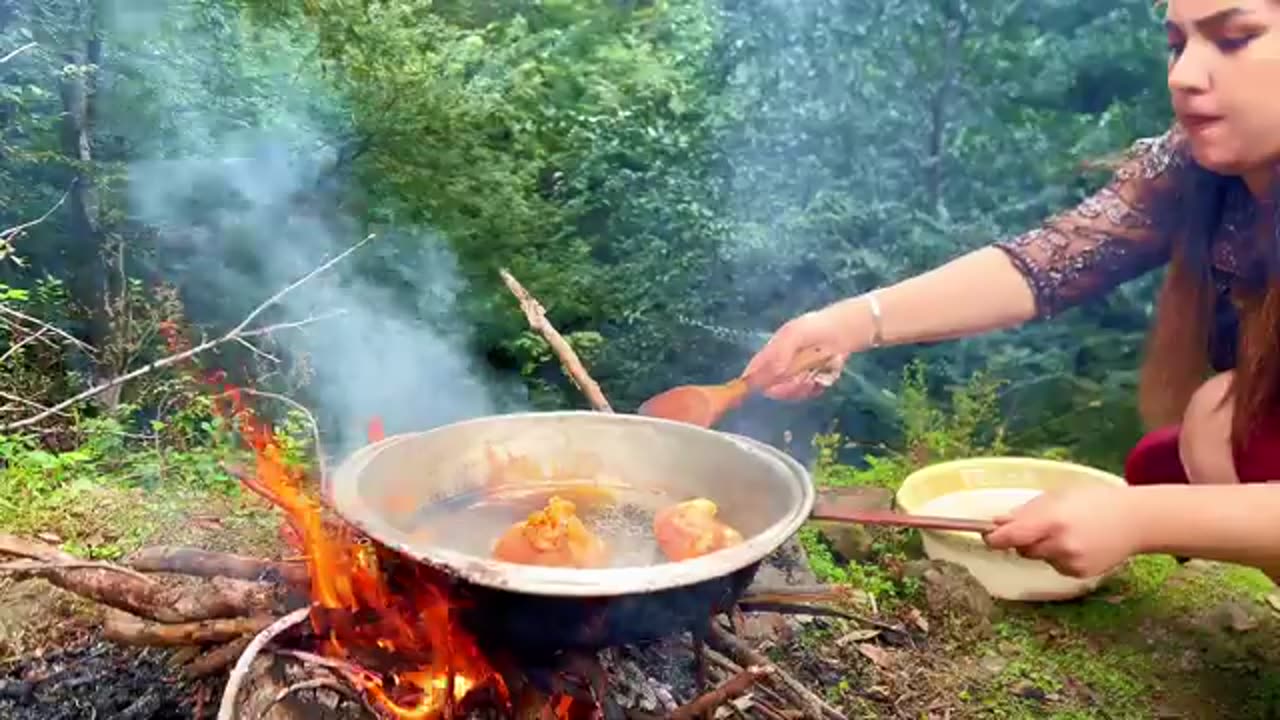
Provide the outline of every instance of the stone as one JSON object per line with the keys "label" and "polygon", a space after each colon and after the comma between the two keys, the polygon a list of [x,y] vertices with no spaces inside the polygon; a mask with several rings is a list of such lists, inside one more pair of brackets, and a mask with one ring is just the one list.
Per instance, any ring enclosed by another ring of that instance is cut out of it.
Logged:
{"label": "stone", "polygon": [[998,617],[999,610],[994,600],[988,592],[966,568],[951,562],[939,560],[922,560],[909,563],[904,568],[904,576],[918,579],[922,584],[930,616],[957,629],[966,627],[986,633],[990,631],[992,621]]}
{"label": "stone", "polygon": [[1254,610],[1236,601],[1227,601],[1218,606],[1212,614],[1212,620],[1217,630],[1229,631],[1240,633],[1248,632],[1258,627],[1259,621]]}
{"label": "stone", "polygon": [[873,559],[874,549],[874,538],[866,526],[849,523],[820,522],[815,524],[838,558],[847,562],[865,562]]}
{"label": "stone", "polygon": [[811,569],[807,555],[797,537],[791,537],[776,550],[765,558],[751,585],[752,590],[797,586],[812,586],[820,583]]}

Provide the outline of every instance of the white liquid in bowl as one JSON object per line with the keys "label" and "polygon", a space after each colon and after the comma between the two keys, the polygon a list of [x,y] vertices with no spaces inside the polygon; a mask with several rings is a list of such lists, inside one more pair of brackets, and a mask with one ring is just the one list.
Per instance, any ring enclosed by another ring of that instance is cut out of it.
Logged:
{"label": "white liquid in bowl", "polygon": [[920,507],[914,510],[913,514],[981,520],[990,520],[998,516],[1006,514],[1030,501],[1044,491],[1033,488],[976,488],[949,493],[932,499]]}

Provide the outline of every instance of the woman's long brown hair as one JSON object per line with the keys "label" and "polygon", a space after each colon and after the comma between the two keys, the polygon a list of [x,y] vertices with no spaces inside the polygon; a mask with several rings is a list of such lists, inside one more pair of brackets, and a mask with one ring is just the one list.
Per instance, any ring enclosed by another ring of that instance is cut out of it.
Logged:
{"label": "woman's long brown hair", "polygon": [[[1209,341],[1216,293],[1210,272],[1208,248],[1221,227],[1223,198],[1231,181],[1195,167],[1182,194],[1179,211],[1165,216],[1178,233],[1169,270],[1158,297],[1156,317],[1149,337],[1139,383],[1139,410],[1148,428],[1179,423],[1192,395],[1210,374]],[[1237,447],[1247,439],[1249,432],[1263,416],[1276,410],[1280,391],[1280,286],[1268,278],[1252,288],[1238,287],[1232,292],[1240,319],[1235,375],[1228,397],[1233,400],[1232,439]],[[1265,222],[1257,227],[1266,259],[1274,256],[1275,229]]]}

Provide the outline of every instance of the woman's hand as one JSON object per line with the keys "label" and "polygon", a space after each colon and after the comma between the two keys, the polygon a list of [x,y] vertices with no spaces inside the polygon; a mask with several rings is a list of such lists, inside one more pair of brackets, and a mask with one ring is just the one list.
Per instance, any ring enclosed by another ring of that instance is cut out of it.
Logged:
{"label": "woman's hand", "polygon": [[[853,349],[849,336],[857,330],[851,326],[850,309],[846,303],[838,303],[794,318],[779,328],[764,347],[749,362],[744,372],[753,387],[762,388],[763,395],[778,400],[802,400],[818,396],[838,380],[848,355]],[[813,347],[829,349],[833,355],[831,362],[819,369],[788,377],[787,370],[801,351]]]}
{"label": "woman's hand", "polygon": [[1108,487],[1075,489],[1045,493],[996,521],[999,527],[984,539],[992,549],[1015,549],[1022,557],[1044,560],[1064,575],[1081,578],[1096,577],[1115,567],[1141,550],[1143,540],[1130,488]]}

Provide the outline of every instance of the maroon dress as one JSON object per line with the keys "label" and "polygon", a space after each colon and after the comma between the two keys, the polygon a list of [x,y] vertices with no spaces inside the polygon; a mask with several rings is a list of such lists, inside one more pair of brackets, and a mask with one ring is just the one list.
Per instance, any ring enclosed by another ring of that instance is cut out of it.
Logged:
{"label": "maroon dress", "polygon": [[[1246,284],[1267,282],[1266,260],[1260,255],[1255,229],[1258,205],[1241,180],[1213,175],[1193,163],[1182,131],[1176,127],[1162,136],[1136,142],[1109,183],[1077,206],[1056,215],[1029,232],[995,245],[1007,254],[1033,290],[1039,318],[1049,318],[1066,309],[1105,294],[1121,284],[1162,266],[1170,260],[1174,242],[1188,242],[1191,261],[1199,263],[1212,278],[1216,291],[1214,323],[1211,327],[1208,352],[1212,367],[1217,373],[1235,368],[1238,337],[1238,314],[1231,290]],[[1141,439],[1127,458],[1124,477],[1132,484],[1188,482],[1177,448],[1178,427],[1159,428]],[[1280,479],[1280,421],[1261,429],[1235,455],[1237,473],[1244,483]],[[1188,223],[1203,222],[1203,232],[1187,232]]]}

